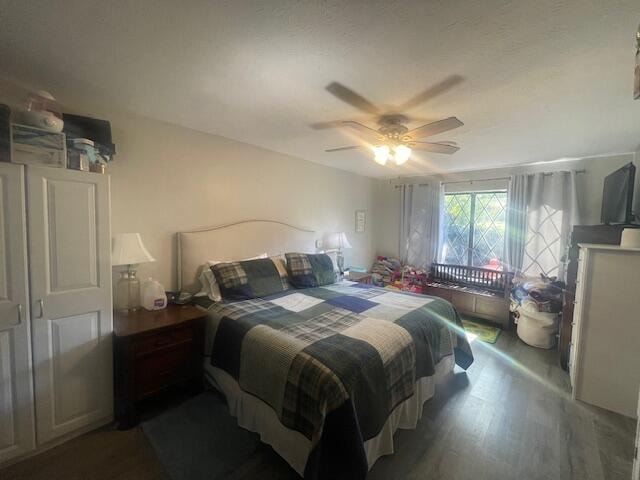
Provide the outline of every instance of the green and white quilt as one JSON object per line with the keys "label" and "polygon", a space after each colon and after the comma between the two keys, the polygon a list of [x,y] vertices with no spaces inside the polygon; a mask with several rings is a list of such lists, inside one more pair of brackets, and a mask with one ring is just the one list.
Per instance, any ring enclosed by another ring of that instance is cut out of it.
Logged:
{"label": "green and white quilt", "polygon": [[283,425],[301,433],[311,441],[315,448],[307,464],[305,478],[327,477],[327,464],[340,462],[340,472],[349,472],[350,478],[364,478],[367,471],[363,442],[378,435],[395,406],[413,395],[417,379],[435,374],[436,365],[445,357],[454,355],[457,364],[466,369],[474,360],[457,313],[450,303],[438,298],[392,291],[359,283],[342,282],[321,287],[287,290],[262,298],[216,303],[209,309],[214,319],[211,364],[231,375],[244,391],[257,397],[274,409]]}

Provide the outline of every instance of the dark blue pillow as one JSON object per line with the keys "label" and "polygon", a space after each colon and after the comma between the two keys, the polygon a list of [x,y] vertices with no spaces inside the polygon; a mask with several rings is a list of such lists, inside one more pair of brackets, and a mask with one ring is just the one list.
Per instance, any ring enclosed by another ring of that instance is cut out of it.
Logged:
{"label": "dark blue pillow", "polygon": [[336,274],[330,257],[325,254],[314,254],[286,253],[285,256],[287,263],[287,270],[289,278],[289,282],[296,288],[306,288],[332,284],[336,282]]}
{"label": "dark blue pillow", "polygon": [[290,287],[284,271],[280,272],[275,263],[276,259],[267,258],[236,262],[220,263],[210,267],[219,286],[222,298],[226,300],[243,300],[265,296],[284,291]]}

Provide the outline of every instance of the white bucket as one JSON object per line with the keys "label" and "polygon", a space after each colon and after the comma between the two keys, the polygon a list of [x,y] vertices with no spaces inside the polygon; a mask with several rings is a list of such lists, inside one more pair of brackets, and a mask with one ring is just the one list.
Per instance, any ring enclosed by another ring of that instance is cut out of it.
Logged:
{"label": "white bucket", "polygon": [[533,312],[529,310],[520,308],[518,311],[520,315],[517,321],[517,333],[520,339],[529,345],[539,348],[550,349],[555,345],[558,322],[558,315],[555,313]]}

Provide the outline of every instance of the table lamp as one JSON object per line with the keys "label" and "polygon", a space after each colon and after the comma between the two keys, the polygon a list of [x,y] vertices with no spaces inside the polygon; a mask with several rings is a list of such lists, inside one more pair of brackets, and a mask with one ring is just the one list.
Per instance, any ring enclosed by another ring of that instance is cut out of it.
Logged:
{"label": "table lamp", "polygon": [[140,306],[140,283],[136,276],[135,265],[155,261],[143,244],[139,233],[122,233],[117,235],[113,238],[112,255],[112,266],[121,266],[126,265],[127,269],[121,272],[121,277],[117,283],[116,288],[115,310],[123,314],[131,313],[137,310]]}
{"label": "table lamp", "polygon": [[336,232],[329,235],[326,246],[329,249],[335,250],[337,253],[336,258],[338,269],[341,275],[344,271],[344,257],[342,253],[342,249],[348,249],[352,248],[352,247],[347,238],[345,232]]}

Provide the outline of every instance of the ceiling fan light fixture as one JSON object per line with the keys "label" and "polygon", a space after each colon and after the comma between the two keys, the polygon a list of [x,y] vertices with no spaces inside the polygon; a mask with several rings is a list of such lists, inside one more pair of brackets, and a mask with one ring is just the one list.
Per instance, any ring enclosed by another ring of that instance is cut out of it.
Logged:
{"label": "ceiling fan light fixture", "polygon": [[393,156],[395,163],[399,166],[405,163],[409,158],[411,154],[412,150],[407,145],[399,144],[394,149],[394,156]]}
{"label": "ceiling fan light fixture", "polygon": [[[451,75],[440,82],[428,88],[405,103],[399,108],[392,111],[378,107],[362,96],[338,82],[332,82],[325,89],[340,100],[367,114],[370,120],[376,122],[378,127],[374,128],[355,120],[346,120],[313,124],[312,128],[348,127],[362,139],[374,154],[374,161],[380,165],[384,166],[391,161],[399,166],[404,164],[410,159],[412,152],[410,145],[416,150],[451,155],[459,150],[458,146],[445,143],[431,143],[422,139],[449,131],[464,125],[459,119],[453,116],[435,121],[410,129],[407,124],[421,119],[406,115],[404,111],[415,107],[443,93],[461,82],[463,78],[459,75]],[[356,146],[327,149],[326,152],[334,152],[359,148]],[[636,67],[637,75],[640,79],[640,67]]]}
{"label": "ceiling fan light fixture", "polygon": [[374,148],[374,161],[382,166],[386,165],[389,158],[390,150],[387,145],[381,145]]}

